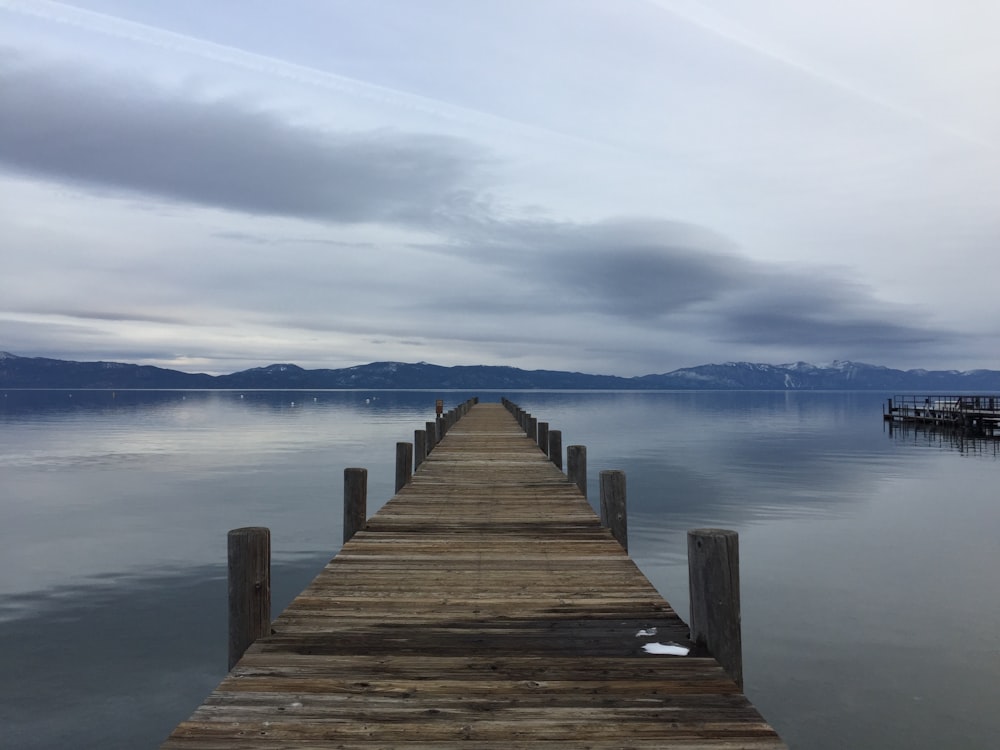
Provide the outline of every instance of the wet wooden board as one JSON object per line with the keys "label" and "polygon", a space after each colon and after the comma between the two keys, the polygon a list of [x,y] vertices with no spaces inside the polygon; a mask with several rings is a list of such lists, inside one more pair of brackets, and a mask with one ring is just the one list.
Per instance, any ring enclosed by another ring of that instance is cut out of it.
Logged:
{"label": "wet wooden board", "polygon": [[[200,708],[171,734],[163,749],[211,750],[301,748],[383,749],[478,748],[518,749],[697,748],[703,750],[784,748],[783,743],[714,660],[703,654],[668,656],[646,654],[641,647],[650,640],[688,645],[688,629],[600,522],[578,489],[549,461],[501,404],[478,404],[450,430],[400,492],[383,507],[273,623],[273,634],[256,642]],[[656,637],[636,635],[656,627]]]}

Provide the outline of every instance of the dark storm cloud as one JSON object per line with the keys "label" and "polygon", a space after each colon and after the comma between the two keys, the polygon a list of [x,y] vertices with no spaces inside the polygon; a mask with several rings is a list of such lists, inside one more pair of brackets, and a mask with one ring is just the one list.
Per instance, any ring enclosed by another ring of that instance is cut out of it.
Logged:
{"label": "dark storm cloud", "polygon": [[482,156],[464,141],[443,136],[406,134],[385,130],[355,133],[327,132],[286,124],[275,115],[230,99],[201,99],[138,87],[129,82],[90,79],[71,68],[28,66],[9,53],[0,56],[0,164],[23,173],[252,213],[291,216],[342,222],[384,221],[425,223],[436,215],[471,210],[466,187]]}
{"label": "dark storm cloud", "polygon": [[[532,309],[541,316],[570,311],[602,313],[611,320],[620,320],[621,337],[635,347],[659,333],[683,334],[735,348],[773,349],[792,348],[830,357],[871,356],[887,357],[917,353],[950,337],[950,333],[922,325],[915,311],[878,300],[870,289],[835,269],[756,261],[737,254],[734,243],[706,228],[678,222],[621,219],[592,224],[546,223],[491,225],[492,243],[484,250],[485,237],[474,240],[466,250],[447,249],[447,254],[469,253],[504,270],[518,293],[504,292],[500,298],[521,305],[525,285],[534,285]],[[467,309],[493,314],[503,306],[496,298],[477,304],[471,299]]]}
{"label": "dark storm cloud", "polygon": [[762,283],[734,301],[723,299],[714,314],[719,340],[730,343],[747,342],[763,346],[817,346],[865,348],[877,352],[887,347],[910,349],[938,344],[954,334],[914,324],[912,313],[886,304],[878,304],[868,290],[829,273],[803,271],[762,275]]}
{"label": "dark storm cloud", "polygon": [[526,284],[539,283],[550,289],[561,307],[570,306],[646,322],[714,298],[724,291],[738,288],[752,270],[752,264],[729,251],[733,244],[709,229],[679,222],[630,219],[581,224],[548,222],[493,222],[486,226],[465,225],[455,232],[464,235],[464,246],[437,249],[441,253],[454,256],[474,256],[478,261],[499,267]]}
{"label": "dark storm cloud", "polygon": [[747,263],[722,251],[725,242],[708,230],[680,223],[635,220],[607,222],[571,228],[549,262],[548,275],[569,287],[587,307],[618,316],[649,321],[709,300],[738,286],[741,267]]}

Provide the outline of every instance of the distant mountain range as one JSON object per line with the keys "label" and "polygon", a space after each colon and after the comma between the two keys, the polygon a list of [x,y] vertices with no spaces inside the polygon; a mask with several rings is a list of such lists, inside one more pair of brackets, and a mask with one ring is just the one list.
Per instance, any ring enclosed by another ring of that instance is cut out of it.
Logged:
{"label": "distant mountain range", "polygon": [[938,392],[959,391],[1000,392],[1000,370],[954,371],[901,370],[840,360],[826,366],[803,363],[776,365],[741,362],[707,365],[630,378],[548,370],[529,370],[499,366],[461,366],[447,367],[425,363],[380,362],[340,369],[305,369],[293,364],[274,364],[219,376],[186,373],[157,367],[111,362],[82,362],[19,356],[0,351],[0,388],[137,389],[496,389],[520,390],[529,389],[695,390],[702,389],[765,390],[864,390]]}

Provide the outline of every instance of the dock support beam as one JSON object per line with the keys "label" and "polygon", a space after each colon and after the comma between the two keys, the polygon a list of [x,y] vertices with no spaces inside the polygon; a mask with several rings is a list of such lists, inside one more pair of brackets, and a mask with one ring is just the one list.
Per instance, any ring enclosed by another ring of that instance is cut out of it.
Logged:
{"label": "dock support beam", "polygon": [[628,548],[627,514],[626,501],[626,476],[624,471],[616,470],[604,470],[599,473],[600,487],[600,505],[601,525],[610,530],[613,536],[627,552]]}
{"label": "dock support beam", "polygon": [[227,539],[228,553],[228,627],[229,633],[228,656],[228,670],[232,669],[252,643],[259,638],[271,634],[270,531],[265,527],[245,527],[229,531]]}
{"label": "dock support beam", "polygon": [[346,468],[344,472],[343,529],[343,539],[345,543],[351,539],[357,531],[363,528],[367,520],[366,502],[367,496],[367,470],[363,468]]}
{"label": "dock support beam", "polygon": [[687,531],[688,551],[691,641],[706,647],[743,691],[743,679],[738,534],[734,531],[708,528]]}

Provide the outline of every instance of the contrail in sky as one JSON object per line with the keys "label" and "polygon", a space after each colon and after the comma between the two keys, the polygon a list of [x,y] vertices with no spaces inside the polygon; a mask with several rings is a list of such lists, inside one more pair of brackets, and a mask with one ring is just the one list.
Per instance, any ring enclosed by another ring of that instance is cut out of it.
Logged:
{"label": "contrail in sky", "polygon": [[996,153],[1000,151],[996,144],[932,119],[922,112],[897,103],[832,74],[818,69],[780,49],[773,42],[761,40],[746,29],[730,19],[699,4],[673,0],[642,0],[673,16],[735,44],[790,68],[856,98],[905,118],[919,122],[930,129]]}
{"label": "contrail in sky", "polygon": [[403,108],[439,119],[477,128],[487,125],[530,138],[552,137],[608,149],[607,145],[575,135],[418,95],[227,46],[50,0],[0,0],[0,9],[166,50],[190,55],[251,71],[328,89],[371,101]]}

